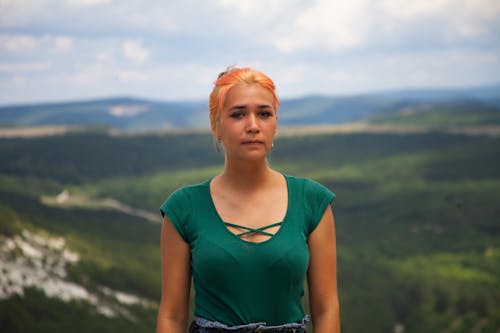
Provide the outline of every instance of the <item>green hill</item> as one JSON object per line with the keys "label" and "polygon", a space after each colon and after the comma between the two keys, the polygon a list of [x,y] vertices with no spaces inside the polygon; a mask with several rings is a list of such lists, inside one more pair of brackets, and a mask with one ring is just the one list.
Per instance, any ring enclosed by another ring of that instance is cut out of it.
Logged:
{"label": "green hill", "polygon": [[[207,101],[155,101],[125,97],[94,100],[22,105],[0,106],[0,126],[72,125],[101,126],[129,131],[202,128],[207,130]],[[431,110],[462,108],[462,104],[468,104],[471,110],[491,109],[495,111],[492,116],[498,120],[500,101],[500,85],[477,87],[479,88],[433,90],[393,91],[347,96],[324,96],[310,95],[297,98],[285,98],[281,100],[279,112],[279,121],[282,126],[305,126],[346,123],[376,118],[403,112],[406,116],[407,110]],[[444,119],[440,112],[436,112],[438,122]]]}
{"label": "green hill", "polygon": [[369,120],[373,123],[378,124],[388,124],[404,126],[436,127],[434,128],[448,127],[479,126],[485,126],[500,125],[500,107],[496,106],[469,101],[459,101],[461,102],[431,103],[425,103],[417,105],[400,105],[394,110],[372,116]]}
{"label": "green hill", "polygon": [[[283,137],[276,140],[269,162],[277,169],[288,174],[310,177],[323,183],[337,194],[334,210],[336,220],[339,262],[339,286],[343,332],[496,332],[500,326],[500,226],[498,222],[500,190],[500,138],[430,132],[417,134],[332,134]],[[98,204],[106,198],[114,198],[127,205],[157,214],[158,206],[176,187],[214,176],[222,167],[222,155],[216,153],[209,134],[152,135],[111,135],[93,132],[80,132],[62,136],[31,139],[0,139],[0,243],[2,267],[26,261],[26,269],[37,268],[59,283],[87,293],[87,299],[76,294],[68,300],[46,294],[48,284],[27,286],[23,295],[6,294],[18,281],[2,281],[0,303],[0,326],[4,332],[90,332],[150,332],[154,330],[156,311],[160,295],[159,224]],[[76,261],[59,259],[63,250],[49,252],[47,243],[64,238],[64,249],[79,256]],[[68,198],[57,203],[57,196],[67,190]],[[142,301],[127,303],[121,293]],[[50,205],[41,201],[42,196],[56,198]],[[28,285],[30,277],[18,279]],[[4,268],[3,277],[12,275]]]}

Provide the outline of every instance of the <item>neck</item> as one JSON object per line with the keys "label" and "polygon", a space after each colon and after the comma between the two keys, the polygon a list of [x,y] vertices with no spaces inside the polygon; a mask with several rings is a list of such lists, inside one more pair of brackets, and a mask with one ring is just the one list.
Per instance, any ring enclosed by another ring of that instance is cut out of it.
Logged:
{"label": "neck", "polygon": [[226,159],[224,171],[221,175],[221,180],[235,189],[242,188],[246,190],[250,190],[253,188],[258,188],[267,182],[271,180],[274,172],[268,165],[266,160],[260,161],[253,163],[246,161],[233,161]]}

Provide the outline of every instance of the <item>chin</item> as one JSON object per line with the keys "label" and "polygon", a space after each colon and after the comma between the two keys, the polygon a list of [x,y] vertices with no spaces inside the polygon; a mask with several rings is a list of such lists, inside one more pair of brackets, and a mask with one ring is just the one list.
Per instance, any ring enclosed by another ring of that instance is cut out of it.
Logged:
{"label": "chin", "polygon": [[250,162],[254,162],[264,160],[267,158],[267,152],[252,152],[250,153],[238,154],[238,159],[243,160],[249,161]]}

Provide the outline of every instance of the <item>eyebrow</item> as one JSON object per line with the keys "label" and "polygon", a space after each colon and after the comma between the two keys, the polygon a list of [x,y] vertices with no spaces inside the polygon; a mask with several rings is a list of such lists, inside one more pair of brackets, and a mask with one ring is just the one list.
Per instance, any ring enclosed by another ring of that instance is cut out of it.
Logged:
{"label": "eyebrow", "polygon": [[[236,105],[232,107],[227,110],[230,111],[242,110],[246,109],[246,106],[244,105]],[[267,104],[257,105],[258,110],[259,109],[273,109],[273,107],[271,105]]]}
{"label": "eyebrow", "polygon": [[236,105],[228,109],[228,111],[243,110],[245,109],[245,106],[241,105]]}

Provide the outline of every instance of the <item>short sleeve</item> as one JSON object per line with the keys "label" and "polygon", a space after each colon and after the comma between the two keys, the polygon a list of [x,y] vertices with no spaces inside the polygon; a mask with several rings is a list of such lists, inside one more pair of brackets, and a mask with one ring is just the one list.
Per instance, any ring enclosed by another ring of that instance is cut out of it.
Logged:
{"label": "short sleeve", "polygon": [[185,194],[185,189],[181,188],[172,193],[167,199],[160,207],[160,212],[163,218],[166,215],[172,223],[177,231],[184,241],[188,242],[188,235],[186,231],[186,225],[189,219],[190,206],[190,202],[186,193]]}
{"label": "short sleeve", "polygon": [[318,225],[322,218],[327,207],[332,204],[335,197],[335,194],[327,188],[321,184],[312,180],[306,180],[304,187],[305,200],[306,210],[307,224],[308,233],[311,233]]}

